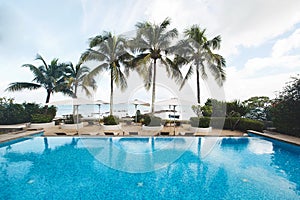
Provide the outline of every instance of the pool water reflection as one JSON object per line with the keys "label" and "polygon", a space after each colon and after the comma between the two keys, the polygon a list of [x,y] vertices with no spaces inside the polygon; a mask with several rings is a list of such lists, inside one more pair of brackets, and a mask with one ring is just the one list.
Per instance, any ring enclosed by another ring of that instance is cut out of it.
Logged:
{"label": "pool water reflection", "polygon": [[280,142],[253,137],[245,138],[207,138],[184,137],[164,138],[160,137],[140,138],[127,138],[117,137],[111,138],[73,137],[35,137],[26,140],[1,144],[0,149],[0,199],[136,199],[300,199],[300,147]]}

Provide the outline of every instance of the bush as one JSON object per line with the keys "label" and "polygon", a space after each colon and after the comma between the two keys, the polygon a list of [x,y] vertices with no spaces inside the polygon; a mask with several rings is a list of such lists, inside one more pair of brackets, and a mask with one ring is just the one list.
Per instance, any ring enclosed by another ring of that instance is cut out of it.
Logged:
{"label": "bush", "polygon": [[160,117],[158,117],[151,115],[145,115],[144,118],[144,124],[147,126],[161,126],[162,121]]}
{"label": "bush", "polygon": [[262,132],[263,130],[264,125],[263,122],[256,120],[245,118],[241,118],[239,123],[238,126],[238,130],[242,131],[251,130],[258,131]]}
{"label": "bush", "polygon": [[[237,130],[245,132],[243,131],[249,130],[262,131],[264,126],[264,123],[260,121],[246,118],[232,117],[226,117],[224,122],[224,118],[218,117],[214,117],[216,118],[211,118],[211,126],[214,128],[218,128],[218,129],[222,128],[225,130]],[[225,122],[224,123],[224,124],[221,123]],[[223,128],[222,126],[223,124]]]}
{"label": "bush", "polygon": [[51,122],[53,118],[52,117],[51,115],[41,114],[33,114],[31,117],[31,122],[34,123],[47,123]]}
{"label": "bush", "polygon": [[[56,109],[54,106],[48,107],[48,111],[46,106],[41,107],[39,104],[32,103],[28,103],[18,104],[13,102],[13,99],[8,99],[4,97],[5,98],[0,98],[0,124],[6,124],[4,125],[15,124],[24,123],[28,122],[32,122],[34,123],[38,121],[52,121],[56,114]],[[48,117],[41,115],[45,115],[47,109],[47,115]],[[32,118],[34,115],[34,119]]]}
{"label": "bush", "polygon": [[115,125],[119,124],[119,118],[116,116],[110,115],[108,116],[103,118],[104,125]]}
{"label": "bush", "polygon": [[272,116],[272,120],[276,129],[278,132],[300,137],[300,125],[299,121],[300,111],[300,76],[299,73],[296,77],[292,77],[292,79],[283,89],[279,94],[278,98],[274,100],[272,107],[268,110]]}
{"label": "bush", "polygon": [[241,118],[239,117],[226,117],[225,120],[224,125],[224,129],[230,130],[234,131],[234,130],[238,129],[238,126]]}
{"label": "bush", "polygon": [[12,104],[0,105],[0,124],[5,125],[16,124],[28,122],[26,114],[24,108],[21,104],[16,104],[10,103]]}
{"label": "bush", "polygon": [[208,117],[199,117],[201,118],[196,117],[192,117],[191,116],[190,121],[192,127],[207,128],[210,126],[210,120],[212,120]]}

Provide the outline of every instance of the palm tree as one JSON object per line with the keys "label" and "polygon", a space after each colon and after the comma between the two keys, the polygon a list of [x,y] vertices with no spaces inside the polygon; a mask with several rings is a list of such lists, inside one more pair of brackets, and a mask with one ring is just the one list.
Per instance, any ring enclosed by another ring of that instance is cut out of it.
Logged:
{"label": "palm tree", "polygon": [[77,98],[77,96],[78,86],[79,88],[80,86],[87,96],[91,96],[91,91],[90,93],[89,87],[93,89],[94,90],[97,88],[95,79],[90,77],[88,77],[90,70],[87,66],[82,66],[82,62],[80,62],[74,67],[75,66],[71,63],[69,63],[66,69],[66,80],[69,86],[73,93],[73,98]]}
{"label": "palm tree", "polygon": [[90,39],[90,48],[82,54],[81,59],[84,61],[95,60],[101,63],[91,71],[88,76],[90,78],[95,76],[101,72],[105,70],[110,72],[110,86],[111,90],[110,95],[110,115],[113,115],[113,104],[114,82],[116,86],[121,88],[123,91],[127,86],[126,76],[128,71],[124,72],[121,70],[123,65],[125,69],[129,66],[132,56],[128,53],[127,48],[127,41],[124,37],[120,36],[113,35],[109,32],[104,32],[104,35],[99,35],[95,37]]}
{"label": "palm tree", "polygon": [[[96,90],[96,82],[94,78],[87,77],[90,71],[88,67],[84,66],[82,66],[82,62],[80,61],[74,68],[74,66],[71,62],[67,64],[66,73],[66,80],[68,85],[73,93],[73,98],[77,98],[77,96],[78,86],[79,88],[80,86],[87,96],[91,96],[92,95],[89,89],[89,88],[93,88],[91,89]],[[77,108],[78,110],[78,106],[74,105],[73,106],[73,116],[75,116],[76,110]]]}
{"label": "palm tree", "polygon": [[182,88],[188,79],[190,79],[194,72],[196,70],[197,93],[197,101],[200,106],[200,72],[202,79],[207,79],[207,67],[211,71],[215,79],[219,85],[222,85],[226,78],[225,72],[223,68],[225,67],[226,63],[224,58],[220,55],[213,52],[212,50],[219,49],[220,47],[221,37],[219,36],[214,37],[212,40],[208,40],[205,34],[206,29],[201,30],[198,25],[194,25],[190,28],[185,30],[185,35],[187,39],[179,41],[176,50],[177,54],[182,56],[184,58],[184,62],[181,62],[181,64],[189,64],[188,70],[184,78],[180,88]]}
{"label": "palm tree", "polygon": [[167,28],[170,24],[170,19],[166,18],[160,25],[154,24],[149,22],[137,23],[137,35],[135,39],[134,37],[133,43],[138,53],[138,55],[133,62],[136,67],[136,69],[143,78],[144,80],[145,87],[148,91],[152,85],[152,96],[151,113],[154,113],[154,106],[156,92],[155,88],[156,82],[156,76],[157,60],[159,60],[161,64],[165,66],[168,75],[178,81],[181,77],[181,73],[177,66],[173,63],[171,59],[166,56],[171,46],[171,41],[178,36],[178,32],[176,28],[171,30],[167,30]]}
{"label": "palm tree", "polygon": [[55,92],[60,92],[66,95],[72,96],[73,92],[69,89],[65,81],[65,75],[64,73],[66,68],[66,64],[62,63],[58,63],[58,59],[53,59],[50,64],[49,66],[42,57],[38,54],[37,53],[36,60],[42,61],[43,65],[37,67],[31,64],[27,64],[21,65],[24,67],[28,67],[33,74],[34,74],[34,78],[32,82],[18,82],[10,83],[8,89],[7,87],[6,91],[20,91],[24,89],[26,89],[33,90],[41,88],[45,88],[47,92],[46,103],[49,103],[50,97],[50,95],[54,93]]}

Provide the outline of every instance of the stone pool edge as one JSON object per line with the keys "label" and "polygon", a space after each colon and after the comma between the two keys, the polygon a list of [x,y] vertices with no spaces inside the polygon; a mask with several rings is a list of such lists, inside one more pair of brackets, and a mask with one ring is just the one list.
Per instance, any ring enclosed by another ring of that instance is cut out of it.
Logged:
{"label": "stone pool edge", "polygon": [[247,133],[250,133],[266,137],[274,139],[285,142],[296,145],[300,146],[300,138],[294,137],[295,136],[284,135],[284,134],[269,132],[271,133],[260,132],[251,130],[247,130]]}

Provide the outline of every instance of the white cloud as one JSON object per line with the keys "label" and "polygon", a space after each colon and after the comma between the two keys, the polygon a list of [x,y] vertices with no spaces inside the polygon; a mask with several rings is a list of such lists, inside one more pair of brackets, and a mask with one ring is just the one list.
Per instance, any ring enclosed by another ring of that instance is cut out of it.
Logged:
{"label": "white cloud", "polygon": [[300,56],[296,55],[298,56],[289,56],[275,57],[255,58],[248,60],[244,67],[241,71],[241,76],[245,78],[247,77],[258,76],[263,76],[266,74],[270,75],[271,74],[277,74],[283,72],[295,72],[299,71],[300,61]]}
{"label": "white cloud", "polygon": [[297,29],[288,37],[277,41],[273,47],[272,52],[272,57],[277,57],[286,55],[290,53],[290,51],[295,50],[295,49],[300,48],[300,29]]}
{"label": "white cloud", "polygon": [[282,34],[291,28],[300,21],[300,1],[296,0],[283,1],[281,0],[251,0],[247,1],[233,0],[214,0],[208,1],[204,0],[194,1],[179,0],[175,1],[171,0],[164,0],[163,2],[159,0],[154,0],[146,12],[151,19],[159,22],[169,16],[173,21],[173,26],[184,28],[193,24],[198,24],[202,27],[207,29],[208,37],[213,37],[220,34],[222,37],[222,54],[226,56],[238,53],[238,46],[244,46],[246,47],[257,46],[273,38]]}
{"label": "white cloud", "polygon": [[237,70],[233,67],[229,67],[227,70],[227,80],[224,85],[226,98],[227,101],[238,99],[241,100],[245,100],[251,97],[256,96],[267,96],[271,98],[275,98],[278,91],[281,91],[285,84],[290,78],[292,76],[296,74],[292,73],[282,73],[274,75],[268,75],[259,77],[245,78],[243,72]]}

